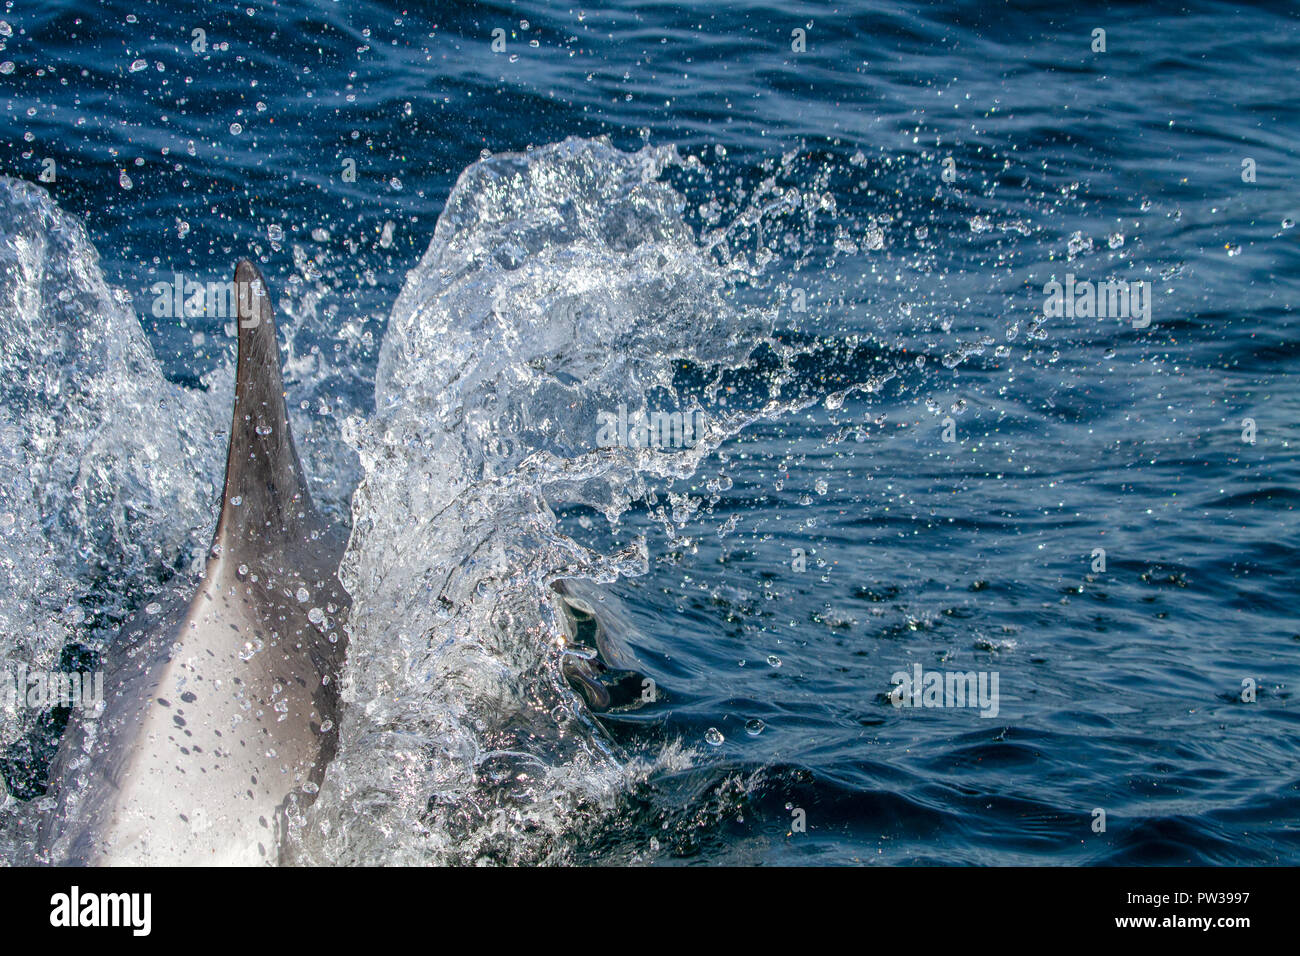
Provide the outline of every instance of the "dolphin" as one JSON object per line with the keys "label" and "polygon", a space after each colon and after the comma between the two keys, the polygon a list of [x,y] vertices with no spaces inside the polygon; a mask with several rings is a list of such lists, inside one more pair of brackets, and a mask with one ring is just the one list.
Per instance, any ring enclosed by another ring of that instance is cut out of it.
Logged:
{"label": "dolphin", "polygon": [[[64,735],[50,773],[55,805],[37,826],[38,860],[59,865],[243,865],[280,863],[290,811],[311,805],[337,748],[341,705],[337,681],[348,648],[344,625],[351,601],[337,577],[346,537],[313,507],[287,418],[275,321],[265,281],[253,263],[243,259],[235,269],[238,351],[234,407],[220,515],[202,579],[193,595],[179,594],[166,606],[152,606],[130,620],[109,650],[104,663],[104,704],[98,715],[76,715]],[[562,579],[553,583],[551,597],[567,646],[561,672],[593,712],[640,707],[658,696],[624,641],[636,628],[615,599],[588,580]]]}
{"label": "dolphin", "polygon": [[571,687],[581,695],[590,709],[597,712],[634,709],[663,698],[663,694],[645,674],[644,667],[629,648],[629,641],[638,633],[628,611],[614,596],[587,579],[559,579],[552,586],[560,625],[569,650],[563,659],[562,672]]}
{"label": "dolphin", "polygon": [[234,407],[220,515],[201,581],[193,595],[180,594],[167,606],[152,605],[126,624],[104,659],[104,703],[98,716],[83,715],[68,727],[51,768],[55,805],[37,827],[38,859],[61,865],[241,865],[277,863],[290,803],[310,804],[337,747],[340,699],[337,682],[347,643],[343,626],[351,601],[336,576],[346,540],[313,506],[288,421],[274,317],[265,280],[251,261],[242,260],[235,269],[238,352]]}

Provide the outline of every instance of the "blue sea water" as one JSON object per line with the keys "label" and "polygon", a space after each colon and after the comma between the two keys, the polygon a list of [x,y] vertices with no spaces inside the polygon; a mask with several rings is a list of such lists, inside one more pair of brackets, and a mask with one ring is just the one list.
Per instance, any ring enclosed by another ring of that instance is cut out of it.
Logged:
{"label": "blue sea water", "polygon": [[[417,520],[394,495],[447,464],[415,437],[419,420],[475,435],[462,458],[477,481],[507,473],[535,451],[569,463],[595,447],[595,408],[700,408],[725,426],[681,468],[636,460],[603,484],[558,469],[545,486],[559,523],[538,533],[533,512],[494,500],[466,505],[465,536],[486,516],[504,557],[581,541],[638,628],[632,647],[664,696],[647,707],[601,717],[575,750],[603,754],[626,773],[545,747],[546,786],[519,789],[492,762],[515,747],[482,737],[469,784],[438,765],[415,771],[398,737],[448,751],[445,687],[395,714],[392,685],[358,672],[334,790],[304,827],[303,860],[753,864],[1294,864],[1300,861],[1300,635],[1298,571],[1300,211],[1300,22],[1294,5],[1116,4],[1079,12],[1057,4],[796,3],[418,4],[10,3],[0,13],[0,173],[45,192],[5,185],[5,370],[12,383],[78,380],[86,356],[152,350],[158,367],[142,411],[187,415],[163,479],[129,473],[133,495],[89,510],[44,497],[29,456],[4,459],[8,657],[55,655],[69,641],[110,648],[113,625],[202,550],[217,486],[232,340],[221,317],[167,315],[153,286],[178,274],[215,282],[251,253],[283,298],[295,424],[320,499],[356,528],[350,579],[371,590],[350,653],[373,674],[408,654],[435,674],[433,596],[374,583],[375,554],[401,554],[398,582],[469,559],[464,543],[431,542],[429,560],[400,531]],[[34,456],[36,430],[92,472],[104,451],[91,420],[40,414],[69,399],[67,385],[24,407],[11,389],[2,435]],[[1045,288],[1067,277],[1150,283],[1150,325],[1112,316],[1044,315]],[[997,675],[997,708],[894,706],[894,675],[914,670]],[[33,356],[14,343],[77,317],[64,305],[100,282],[94,326]],[[108,363],[102,415],[139,400],[142,377]],[[6,861],[30,859],[20,824],[40,796],[5,803]],[[40,544],[41,588],[18,588],[32,540]],[[3,745],[55,733],[12,718]],[[463,355],[475,384],[441,371]]]}

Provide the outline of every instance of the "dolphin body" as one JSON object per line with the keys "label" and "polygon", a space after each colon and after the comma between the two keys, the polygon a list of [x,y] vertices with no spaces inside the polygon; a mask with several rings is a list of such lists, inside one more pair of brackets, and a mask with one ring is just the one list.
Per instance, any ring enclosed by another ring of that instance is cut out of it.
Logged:
{"label": "dolphin body", "polygon": [[203,578],[192,598],[180,595],[157,614],[144,613],[126,626],[104,660],[105,704],[97,719],[82,717],[69,726],[50,772],[57,805],[40,823],[37,840],[40,859],[59,864],[252,864],[277,862],[287,804],[310,804],[337,746],[339,707],[337,677],[347,648],[343,622],[351,601],[336,576],[346,539],[313,508],[287,418],[275,323],[265,282],[255,265],[245,259],[236,266],[238,349],[235,399],[221,511]]}
{"label": "dolphin body", "polygon": [[[264,279],[252,263],[243,259],[234,270],[239,332],[236,389],[221,512],[202,580],[193,596],[179,595],[156,614],[139,615],[123,629],[105,661],[105,705],[98,717],[73,717],[50,772],[56,803],[37,828],[38,860],[60,865],[243,865],[279,863],[289,808],[312,803],[338,746],[339,676],[348,642],[343,626],[351,601],[336,575],[347,541],[312,505],[287,417],[274,317]],[[657,697],[623,639],[636,629],[618,601],[590,582],[567,578],[552,585],[558,622],[571,648],[561,670],[593,711],[638,707]]]}

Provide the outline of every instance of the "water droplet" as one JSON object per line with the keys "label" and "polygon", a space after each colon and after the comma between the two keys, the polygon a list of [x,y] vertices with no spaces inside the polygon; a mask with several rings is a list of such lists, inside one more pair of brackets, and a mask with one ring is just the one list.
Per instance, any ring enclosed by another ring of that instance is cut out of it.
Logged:
{"label": "water droplet", "polygon": [[234,122],[230,124],[229,130],[232,135],[240,135],[243,131],[242,123]]}
{"label": "water droplet", "polygon": [[758,718],[754,718],[746,722],[745,727],[746,732],[751,736],[759,736],[765,728],[765,722]]}
{"label": "water droplet", "polygon": [[119,177],[119,186],[124,189],[128,190],[133,188],[133,182],[125,170],[121,170]]}
{"label": "water droplet", "polygon": [[299,587],[296,592],[296,598],[298,602],[306,602],[310,597],[310,592],[304,587]]}
{"label": "water droplet", "polygon": [[156,615],[162,611],[162,605],[156,602],[152,602],[145,607],[145,611],[150,615]]}
{"label": "water droplet", "polygon": [[131,62],[129,69],[132,73],[141,71],[147,68],[147,61],[143,59],[138,59]]}
{"label": "water droplet", "polygon": [[778,668],[782,666],[782,662],[780,658],[775,655],[769,655],[767,658],[767,663],[774,668]]}
{"label": "water droplet", "polygon": [[241,505],[243,501],[242,496],[237,495],[230,498],[230,504],[237,507]]}
{"label": "water droplet", "polygon": [[314,624],[318,625],[324,622],[326,616],[321,608],[311,608],[308,613],[308,619]]}
{"label": "water droplet", "polygon": [[15,68],[13,61],[5,61],[0,64],[0,73],[8,75],[13,73]]}
{"label": "water droplet", "polygon": [[715,747],[722,745],[725,739],[724,735],[716,728],[710,727],[705,735],[705,739],[708,744]]}

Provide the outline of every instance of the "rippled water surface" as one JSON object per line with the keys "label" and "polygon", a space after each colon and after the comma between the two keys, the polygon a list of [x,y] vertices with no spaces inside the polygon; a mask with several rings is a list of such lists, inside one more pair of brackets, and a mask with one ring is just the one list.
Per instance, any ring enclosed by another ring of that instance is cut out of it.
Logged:
{"label": "rippled water surface", "polygon": [[[434,14],[370,3],[44,5],[14,1],[0,10],[0,665],[54,667],[110,654],[120,621],[195,576],[215,519],[232,383],[233,327],[215,313],[177,317],[157,284],[224,281],[239,256],[258,258],[278,300],[294,429],[318,500],[353,533],[340,575],[354,600],[340,752],[313,807],[293,818],[286,854],[298,863],[1300,863],[1300,728],[1291,689],[1300,681],[1297,252],[1300,33],[1294,7],[1121,5],[1078,14],[1049,3],[1016,10],[959,4],[448,5]],[[594,716],[565,681],[551,581],[576,578],[609,605],[657,696],[647,705]],[[0,715],[0,855],[29,862],[46,767],[64,718],[6,704]],[[1149,321],[1045,310],[1045,288],[1066,281],[1149,283]],[[916,669],[997,678],[992,706],[895,707],[894,675]],[[702,424],[689,447],[636,448],[600,437],[619,409],[691,415]]]}

